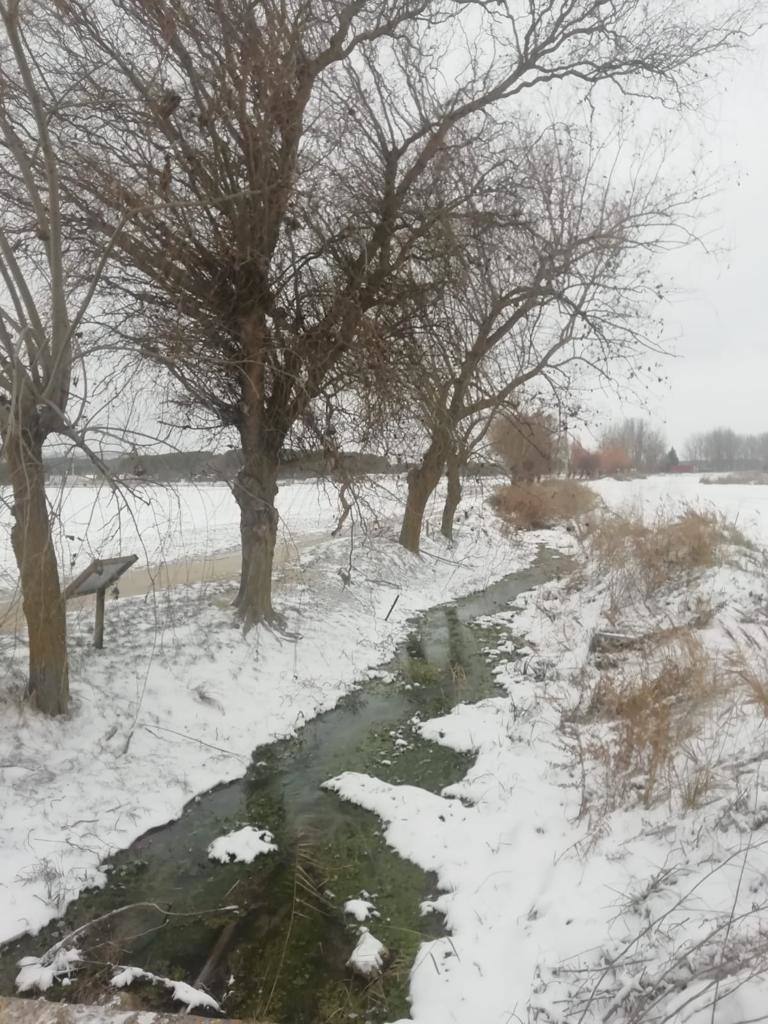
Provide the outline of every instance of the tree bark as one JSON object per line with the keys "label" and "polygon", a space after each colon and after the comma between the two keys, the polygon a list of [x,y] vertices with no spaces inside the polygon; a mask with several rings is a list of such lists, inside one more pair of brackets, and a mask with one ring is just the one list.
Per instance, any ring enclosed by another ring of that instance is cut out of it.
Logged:
{"label": "tree bark", "polygon": [[447,488],[446,497],[442,513],[441,532],[448,540],[453,540],[453,529],[456,511],[462,497],[462,490],[460,474],[461,463],[459,457],[456,453],[451,453],[446,460]]}
{"label": "tree bark", "polygon": [[273,619],[275,615],[272,604],[272,570],[279,517],[275,504],[279,458],[277,454],[250,450],[244,446],[243,452],[244,464],[233,485],[233,493],[240,509],[242,554],[240,587],[235,604],[239,614],[246,626]]}
{"label": "tree bark", "polygon": [[434,438],[418,466],[411,469],[407,476],[408,487],[406,503],[399,539],[399,543],[411,552],[418,553],[424,518],[427,503],[438,484],[445,464],[445,446],[438,440]]}
{"label": "tree bark", "polygon": [[11,541],[20,576],[23,609],[27,625],[29,649],[29,670],[27,692],[30,703],[49,716],[67,713],[69,695],[65,600],[62,593],[46,503],[42,457],[42,440],[29,428],[16,426],[5,436],[5,451],[10,473],[14,502]]}

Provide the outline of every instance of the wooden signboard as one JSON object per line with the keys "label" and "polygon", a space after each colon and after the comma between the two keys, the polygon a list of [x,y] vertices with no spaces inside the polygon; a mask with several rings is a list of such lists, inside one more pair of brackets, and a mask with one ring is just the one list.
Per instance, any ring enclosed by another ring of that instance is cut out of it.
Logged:
{"label": "wooden signboard", "polygon": [[105,596],[106,590],[116,582],[138,559],[138,555],[133,555],[94,560],[89,566],[67,585],[64,592],[65,599],[96,594],[96,613],[94,633],[94,646],[100,650],[103,646]]}

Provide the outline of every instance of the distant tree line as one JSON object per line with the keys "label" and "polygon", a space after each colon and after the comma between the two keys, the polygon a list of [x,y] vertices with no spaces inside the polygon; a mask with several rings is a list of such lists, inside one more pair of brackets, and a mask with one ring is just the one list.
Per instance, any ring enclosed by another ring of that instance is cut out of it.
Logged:
{"label": "distant tree line", "polygon": [[[219,454],[204,450],[151,453],[140,451],[127,453],[103,459],[103,464],[115,480],[144,480],[148,482],[167,484],[186,482],[231,482],[242,468],[243,456],[241,449],[233,449]],[[281,479],[297,479],[327,475],[328,467],[323,453],[284,450],[281,454],[278,474]],[[92,477],[103,480],[90,459],[83,455],[70,454],[48,457],[42,462],[45,478],[75,478]],[[352,451],[340,453],[338,460],[342,469],[351,474],[364,474],[393,472],[409,467],[394,463],[380,454]],[[0,485],[6,485],[11,481],[7,466],[0,462]]]}
{"label": "distant tree line", "polygon": [[674,470],[680,464],[675,448],[669,448],[663,433],[647,421],[639,418],[629,418],[610,424],[600,435],[597,447],[592,449],[575,439],[569,444],[565,429],[554,415],[541,411],[524,414],[517,410],[495,417],[489,432],[489,439],[497,460],[513,480],[530,481],[549,475],[566,472],[570,475],[590,479],[605,475],[641,474]]}
{"label": "distant tree line", "polygon": [[688,441],[685,450],[686,459],[696,463],[699,469],[710,469],[714,471],[745,470],[760,470],[768,468],[768,432],[757,434],[740,434],[729,428],[722,427],[695,435]]}
{"label": "distant tree line", "polygon": [[585,478],[592,478],[602,475],[663,472],[673,469],[680,463],[674,447],[667,449],[667,442],[662,432],[647,421],[639,418],[628,418],[610,425],[600,435],[598,447],[592,451],[577,440],[571,445],[570,460],[570,471],[572,475]]}

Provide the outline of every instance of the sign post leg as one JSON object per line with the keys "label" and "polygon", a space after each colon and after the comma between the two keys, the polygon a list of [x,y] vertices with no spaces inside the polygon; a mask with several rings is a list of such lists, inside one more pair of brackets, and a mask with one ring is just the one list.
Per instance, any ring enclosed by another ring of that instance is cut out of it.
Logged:
{"label": "sign post leg", "polygon": [[97,649],[103,649],[104,623],[105,599],[105,587],[96,591],[96,609],[94,635],[94,647]]}

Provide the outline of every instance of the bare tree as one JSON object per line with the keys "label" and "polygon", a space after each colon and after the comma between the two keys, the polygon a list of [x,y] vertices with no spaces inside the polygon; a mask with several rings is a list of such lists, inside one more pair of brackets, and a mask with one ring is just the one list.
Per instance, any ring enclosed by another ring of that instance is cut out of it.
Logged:
{"label": "bare tree", "polygon": [[[120,236],[110,284],[123,316],[120,332],[133,349],[167,369],[179,385],[185,404],[238,434],[245,459],[233,491],[241,510],[242,568],[238,608],[246,623],[272,617],[271,571],[278,519],[275,503],[280,452],[289,433],[333,381],[349,349],[379,350],[392,329],[386,309],[408,289],[427,287],[431,274],[420,243],[442,211],[441,195],[432,192],[433,168],[452,161],[484,118],[542,85],[568,79],[586,88],[608,79],[637,94],[674,96],[710,67],[714,56],[741,44],[750,16],[742,3],[713,17],[679,0],[660,0],[651,13],[634,0],[530,0],[519,8],[435,0],[267,0],[257,5],[238,0],[108,0],[96,6],[81,0],[63,0],[51,10],[58,45],[67,51],[71,77],[89,113],[73,116],[65,134],[80,166],[67,181],[68,194],[77,205],[84,242],[112,234],[125,212],[150,205]],[[152,205],[151,197],[173,200]]]}
{"label": "bare tree", "polygon": [[624,474],[635,468],[632,457],[625,448],[617,444],[603,446],[597,453],[600,474],[607,475]]}
{"label": "bare tree", "polygon": [[768,464],[768,434],[750,435],[742,435],[730,428],[721,427],[693,436],[686,444],[686,457],[701,464],[703,468],[721,471],[740,469],[764,470]]}
{"label": "bare tree", "polygon": [[441,534],[448,540],[453,540],[455,519],[463,495],[462,476],[467,469],[472,458],[483,449],[486,436],[493,421],[486,415],[480,413],[473,417],[465,418],[453,432],[453,442],[445,458],[446,491],[441,516]]}
{"label": "bare tree", "polygon": [[402,375],[397,390],[417,412],[427,444],[421,460],[408,474],[408,496],[399,540],[409,550],[418,551],[426,505],[448,466],[451,504],[455,503],[460,451],[468,455],[479,423],[507,409],[518,415],[527,398],[547,410],[565,406],[575,382],[587,372],[609,380],[625,370],[633,372],[649,351],[659,351],[647,303],[656,297],[647,272],[652,254],[687,237],[676,230],[688,193],[666,187],[653,167],[630,172],[630,187],[604,170],[617,161],[590,130],[555,124],[549,128],[505,130],[503,156],[492,146],[485,153],[476,142],[471,173],[483,182],[485,207],[459,205],[450,237],[441,236],[440,248],[444,254],[443,288],[428,295],[412,320],[412,331],[398,357]]}
{"label": "bare tree", "polygon": [[0,433],[13,495],[11,542],[19,571],[29,647],[28,697],[41,711],[52,715],[65,713],[68,705],[68,672],[65,610],[44,485],[43,447],[52,434],[75,442],[80,437],[66,410],[78,383],[73,377],[73,367],[80,357],[80,327],[102,266],[92,267],[92,287],[77,288],[82,267],[75,276],[63,224],[60,153],[50,128],[57,101],[46,73],[46,55],[36,39],[35,5],[15,0],[0,1],[0,17],[4,32],[0,40]]}
{"label": "bare tree", "polygon": [[643,472],[653,472],[660,466],[667,450],[667,442],[663,432],[644,419],[636,418],[628,418],[611,425],[602,433],[600,440],[602,450],[623,451],[626,456],[627,465],[621,468],[631,468]]}

